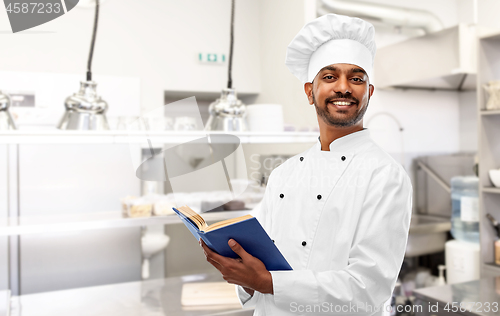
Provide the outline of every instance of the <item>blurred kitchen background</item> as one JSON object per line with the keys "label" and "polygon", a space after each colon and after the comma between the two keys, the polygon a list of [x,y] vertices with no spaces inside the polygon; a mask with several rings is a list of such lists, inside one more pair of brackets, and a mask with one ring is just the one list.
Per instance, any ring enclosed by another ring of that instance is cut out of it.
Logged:
{"label": "blurred kitchen background", "polygon": [[[178,290],[183,283],[217,281],[216,270],[207,263],[195,239],[171,211],[173,182],[139,180],[135,170],[151,153],[203,137],[210,118],[209,107],[227,87],[230,39],[231,0],[101,0],[92,70],[97,92],[110,107],[105,114],[109,130],[58,130],[65,110],[65,99],[77,92],[85,76],[95,10],[95,0],[84,0],[61,17],[32,29],[12,34],[6,11],[0,9],[0,92],[10,97],[7,108],[0,107],[0,300],[0,315],[41,315],[74,314],[81,304],[105,306],[110,302],[127,301],[129,315],[199,315],[238,309],[234,306],[192,310],[182,307]],[[309,106],[301,84],[284,65],[286,47],[305,22],[330,12],[364,18],[375,25],[377,50],[373,81],[375,88],[364,122],[375,141],[403,165],[414,183],[414,207],[407,252],[393,298],[393,306],[411,306],[458,301],[500,302],[500,229],[494,221],[500,219],[500,32],[500,1],[490,0],[317,0],[236,0],[234,15],[234,48],[232,56],[232,84],[239,100],[246,105],[246,130],[234,128],[242,143],[226,161],[232,187],[244,192],[235,199],[228,198],[225,185],[196,183],[182,191],[181,199],[212,222],[257,211],[270,171],[287,159],[311,147],[319,134],[314,107]],[[123,305],[87,311],[81,315],[111,315]],[[193,170],[204,158],[191,151],[189,163]],[[112,294],[108,303],[96,297]],[[406,314],[428,315],[426,309]]]}

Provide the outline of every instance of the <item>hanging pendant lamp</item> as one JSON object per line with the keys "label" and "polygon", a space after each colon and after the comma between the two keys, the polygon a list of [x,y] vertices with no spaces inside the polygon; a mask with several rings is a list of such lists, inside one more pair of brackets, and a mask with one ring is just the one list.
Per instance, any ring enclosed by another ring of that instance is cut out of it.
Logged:
{"label": "hanging pendant lamp", "polygon": [[228,81],[227,88],[222,90],[221,96],[214,102],[210,104],[209,109],[210,116],[206,125],[205,130],[212,131],[247,131],[246,112],[246,107],[241,100],[238,99],[236,91],[232,86],[232,62],[234,38],[234,12],[235,0],[231,0],[231,17],[230,40],[230,46],[228,72]]}
{"label": "hanging pendant lamp", "polygon": [[10,104],[11,106],[11,101],[10,97],[6,94],[5,94],[0,91],[0,131],[10,130],[14,130],[17,129],[17,128],[11,114],[9,110]]}
{"label": "hanging pendant lamp", "polygon": [[65,100],[65,112],[58,126],[59,129],[66,130],[108,130],[109,128],[105,114],[108,108],[108,103],[100,98],[97,94],[96,88],[97,84],[92,78],[91,66],[97,30],[100,0],[95,0],[95,13],[94,22],[91,45],[89,54],[86,79],[80,83],[80,90]]}

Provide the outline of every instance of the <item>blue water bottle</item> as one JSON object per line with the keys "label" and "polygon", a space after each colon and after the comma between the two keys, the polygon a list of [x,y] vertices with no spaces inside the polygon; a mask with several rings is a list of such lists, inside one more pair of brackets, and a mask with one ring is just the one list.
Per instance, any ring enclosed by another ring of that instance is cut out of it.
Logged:
{"label": "blue water bottle", "polygon": [[475,176],[459,176],[451,178],[452,217],[451,215],[451,235],[457,240],[475,243],[479,243],[479,179]]}

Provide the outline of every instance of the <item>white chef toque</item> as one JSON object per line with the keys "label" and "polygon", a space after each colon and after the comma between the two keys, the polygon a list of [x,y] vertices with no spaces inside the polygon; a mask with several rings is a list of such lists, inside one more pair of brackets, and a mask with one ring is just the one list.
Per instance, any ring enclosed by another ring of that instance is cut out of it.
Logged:
{"label": "white chef toque", "polygon": [[306,24],[295,37],[288,46],[285,63],[291,72],[303,83],[312,82],[320,70],[326,66],[333,64],[340,63],[352,64],[360,67],[364,69],[370,79],[372,79],[373,65],[376,49],[374,38],[375,33],[373,25],[361,19],[335,14],[326,14]]}

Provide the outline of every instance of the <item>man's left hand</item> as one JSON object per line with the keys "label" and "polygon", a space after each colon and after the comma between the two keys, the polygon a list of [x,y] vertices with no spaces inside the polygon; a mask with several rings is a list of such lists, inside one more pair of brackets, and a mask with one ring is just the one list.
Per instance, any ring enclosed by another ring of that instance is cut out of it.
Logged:
{"label": "man's left hand", "polygon": [[228,244],[235,253],[239,255],[240,259],[235,259],[221,256],[213,251],[200,239],[200,244],[203,248],[207,261],[220,271],[224,278],[228,283],[235,284],[266,294],[267,293],[273,294],[273,287],[271,274],[265,267],[261,260],[247,253],[237,242],[232,239],[228,240]]}

